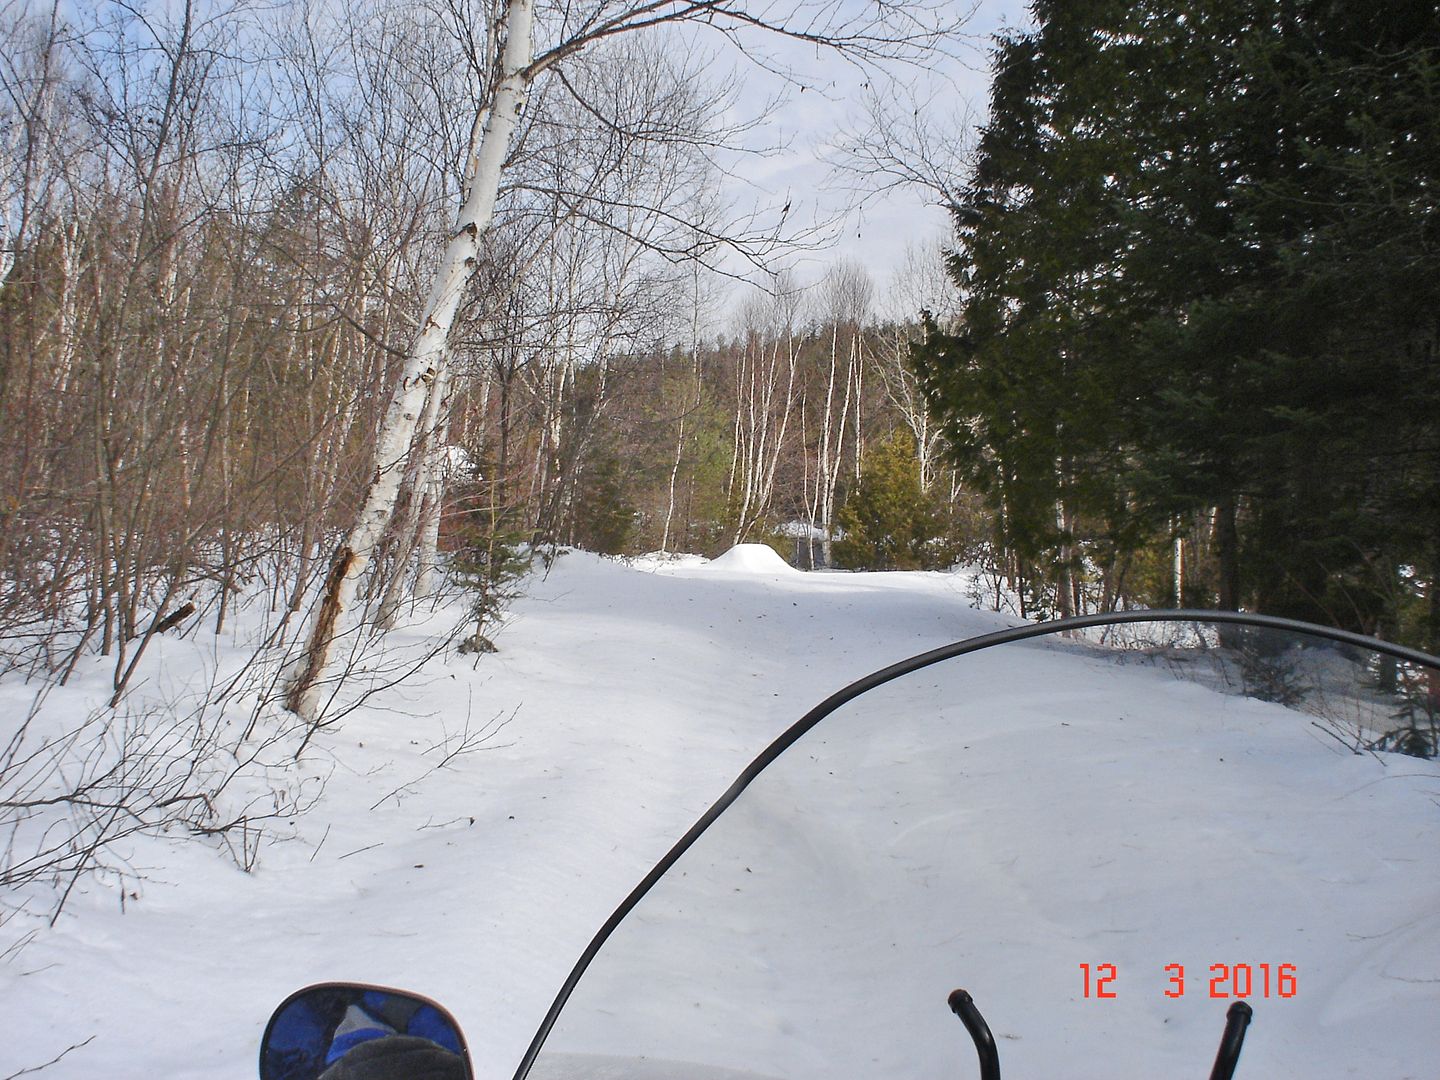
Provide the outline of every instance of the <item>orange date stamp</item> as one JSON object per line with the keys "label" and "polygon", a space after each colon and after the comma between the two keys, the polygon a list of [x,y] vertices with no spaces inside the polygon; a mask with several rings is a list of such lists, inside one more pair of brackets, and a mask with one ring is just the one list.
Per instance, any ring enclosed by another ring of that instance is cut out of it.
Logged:
{"label": "orange date stamp", "polygon": [[[1163,993],[1168,998],[1183,998],[1189,993],[1206,993],[1211,999],[1294,998],[1298,992],[1298,971],[1296,965],[1288,963],[1277,964],[1217,963],[1209,965],[1208,972],[1197,981],[1206,987],[1206,992],[1190,986],[1184,964],[1172,963],[1162,968],[1168,980]],[[1117,987],[1119,976],[1117,965],[1108,963],[1095,964],[1081,963],[1084,998],[1113,999],[1118,996]]]}

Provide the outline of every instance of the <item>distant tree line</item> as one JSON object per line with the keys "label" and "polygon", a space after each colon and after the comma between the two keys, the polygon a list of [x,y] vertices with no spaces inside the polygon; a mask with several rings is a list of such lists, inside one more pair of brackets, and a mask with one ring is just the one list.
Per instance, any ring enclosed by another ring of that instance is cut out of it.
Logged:
{"label": "distant tree line", "polygon": [[1090,0],[1084,3],[1036,2],[1035,28],[998,44],[989,119],[954,211],[956,239],[950,270],[964,301],[957,330],[932,326],[913,361],[964,480],[985,498],[995,549],[1034,613],[1063,612],[1130,601],[1253,609],[1350,627],[1433,647],[1440,643],[1440,213],[1440,12],[1433,2],[1357,4],[1333,0]]}
{"label": "distant tree line", "polygon": [[[575,369],[558,415],[547,416],[523,365],[514,371],[508,388],[484,381],[472,384],[456,413],[455,441],[466,448],[488,505],[502,507],[512,540],[553,542],[621,555],[660,550],[716,555],[738,542],[767,542],[802,567],[946,568],[983,535],[970,497],[958,486],[906,363],[909,344],[920,332],[919,321],[885,321],[875,314],[874,284],[855,264],[839,263],[806,291],[782,274],[769,292],[757,291],[720,336],[609,357]],[[891,504],[888,513],[857,517],[847,501],[862,489]],[[557,477],[546,497],[544,479]]]}

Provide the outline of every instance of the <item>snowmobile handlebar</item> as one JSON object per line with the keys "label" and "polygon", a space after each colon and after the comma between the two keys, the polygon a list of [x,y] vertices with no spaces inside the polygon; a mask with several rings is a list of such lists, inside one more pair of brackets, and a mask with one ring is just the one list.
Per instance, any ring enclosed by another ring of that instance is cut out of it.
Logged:
{"label": "snowmobile handlebar", "polygon": [[957,989],[950,994],[948,1001],[950,1007],[961,1020],[975,1045],[980,1059],[980,1080],[1000,1080],[998,1053],[992,1033],[969,993],[963,989]]}
{"label": "snowmobile handlebar", "polygon": [[1253,1015],[1253,1009],[1244,1001],[1236,1001],[1228,1008],[1226,1024],[1210,1080],[1232,1080],[1247,1028]]}
{"label": "snowmobile handlebar", "polygon": [[[1001,1080],[998,1052],[991,1030],[968,992],[958,988],[949,995],[948,1002],[951,1009],[961,1020],[975,1045],[980,1060],[980,1080]],[[1226,1023],[1215,1062],[1209,1080],[1232,1080],[1245,1037],[1246,1030],[1253,1016],[1253,1009],[1243,1001],[1235,1001],[1226,1012]]]}

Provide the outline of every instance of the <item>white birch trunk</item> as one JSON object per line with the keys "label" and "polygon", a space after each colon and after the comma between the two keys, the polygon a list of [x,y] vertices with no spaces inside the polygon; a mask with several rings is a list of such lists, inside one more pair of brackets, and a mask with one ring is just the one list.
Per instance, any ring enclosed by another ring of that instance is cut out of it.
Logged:
{"label": "white birch trunk", "polygon": [[1184,552],[1183,548],[1184,538],[1180,528],[1181,523],[1177,520],[1175,524],[1175,534],[1173,539],[1172,562],[1172,578],[1174,597],[1174,607],[1179,608],[1184,608]]}
{"label": "white birch trunk", "polygon": [[831,360],[817,458],[816,508],[811,519],[817,519],[822,533],[822,560],[827,568],[832,564],[832,506],[833,500],[832,471],[830,465],[830,453],[832,422],[832,410],[835,386],[835,359],[836,341],[832,330]]}
{"label": "white birch trunk", "polygon": [[450,423],[450,403],[448,399],[449,370],[442,373],[439,389],[439,420],[430,442],[423,496],[419,542],[418,564],[414,593],[417,598],[430,597],[434,592],[438,561],[438,535],[449,462],[447,455],[448,435]]}
{"label": "white birch trunk", "polygon": [[678,474],[682,463],[685,437],[686,417],[689,411],[698,410],[701,403],[702,387],[700,357],[698,264],[694,271],[696,283],[695,290],[696,294],[691,329],[692,344],[691,357],[691,371],[693,394],[688,394],[677,423],[675,450],[669,477],[667,508],[661,542],[661,552],[667,552],[670,539],[670,533],[676,507],[676,489]]}
{"label": "white birch trunk", "polygon": [[861,324],[857,320],[852,335],[851,364],[855,389],[854,439],[854,478],[857,484],[861,477],[863,466],[863,436],[862,419],[863,397],[863,361],[860,342]]}
{"label": "white birch trunk", "polygon": [[439,441],[440,418],[447,389],[449,369],[440,372],[433,382],[426,400],[421,427],[417,437],[410,483],[410,496],[402,523],[396,532],[394,542],[395,564],[387,582],[374,624],[380,630],[393,629],[404,597],[410,562],[421,545],[421,537],[425,520],[424,515],[440,469],[438,458],[443,449]]}
{"label": "white birch trunk", "polygon": [[821,474],[819,478],[823,559],[827,567],[832,564],[833,537],[835,529],[836,498],[839,478],[843,465],[843,446],[849,415],[854,374],[853,365],[847,365],[844,395],[838,419],[838,430],[834,431],[833,447],[831,441],[833,399],[838,376],[838,323],[832,327],[832,340],[829,375],[819,465]]}
{"label": "white birch trunk", "polygon": [[661,553],[667,552],[669,547],[670,532],[676,505],[676,489],[678,474],[683,456],[685,432],[685,412],[682,408],[677,424],[675,444],[668,481],[667,507],[664,519],[660,548]]}
{"label": "white birch trunk", "polygon": [[755,361],[749,368],[748,424],[743,432],[740,428],[741,413],[737,406],[737,454],[743,473],[744,486],[734,543],[743,542],[768,508],[773,494],[774,483],[787,429],[796,373],[796,361],[792,336],[787,332],[786,340],[788,373],[778,424],[772,429],[778,389],[780,339],[776,337],[767,363],[764,359],[764,339],[757,340]]}
{"label": "white birch trunk", "polygon": [[468,194],[426,302],[419,332],[411,347],[378,436],[366,498],[349,533],[334,554],[321,601],[314,614],[304,654],[287,691],[286,706],[309,722],[318,715],[320,683],[332,663],[335,644],[354,601],[359,583],[392,516],[407,459],[413,443],[426,393],[443,368],[448,337],[465,287],[478,261],[480,238],[492,223],[502,167],[525,100],[532,54],[533,0],[509,0],[505,14],[506,38],[501,77],[484,124],[479,152],[473,162]]}
{"label": "white birch trunk", "polygon": [[[764,475],[761,509],[768,509],[772,498],[775,480],[785,440],[794,392],[794,384],[796,373],[796,360],[793,335],[787,330],[786,335],[786,346],[788,371],[786,388],[781,404],[780,424],[773,440],[773,447]],[[771,382],[767,396],[767,414],[773,407],[774,392],[778,383],[775,369],[778,361],[778,343],[772,358],[772,371]]]}
{"label": "white birch trunk", "polygon": [[736,369],[736,405],[733,432],[731,466],[726,488],[727,500],[733,498],[737,478],[741,465],[741,447],[742,413],[745,397],[743,388],[745,367],[748,350],[748,345],[741,353]]}
{"label": "white birch trunk", "polygon": [[[930,426],[928,413],[914,375],[909,372],[905,364],[905,354],[908,336],[902,328],[897,328],[890,342],[885,360],[876,365],[888,401],[902,416],[915,439],[922,492],[930,493],[938,477],[938,459],[939,436]],[[949,500],[952,504],[957,500],[953,489]]]}

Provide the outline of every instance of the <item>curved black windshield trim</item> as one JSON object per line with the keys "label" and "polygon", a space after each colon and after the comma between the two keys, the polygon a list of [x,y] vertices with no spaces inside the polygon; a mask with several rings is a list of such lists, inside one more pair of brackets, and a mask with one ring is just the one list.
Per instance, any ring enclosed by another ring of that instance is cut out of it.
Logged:
{"label": "curved black windshield trim", "polygon": [[756,777],[817,724],[845,704],[875,688],[936,663],[996,646],[1081,629],[1133,623],[1175,622],[1230,625],[1279,630],[1348,644],[1432,668],[1440,668],[1440,658],[1412,649],[1349,632],[1288,619],[1256,614],[1198,610],[1150,610],[1089,615],[1025,625],[965,639],[903,660],[853,682],[821,702],[779,736],[753,760],[731,785],[646,875],[599,929],[568,975],[518,1067],[514,1080],[524,1080],[577,983],[617,926],[726,809],[730,807]]}

